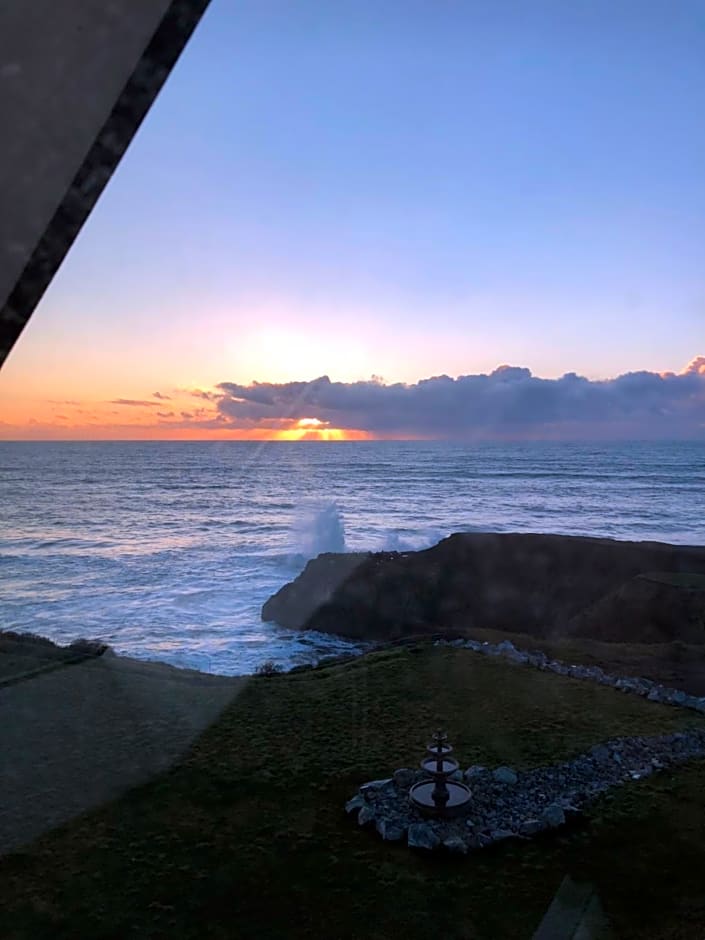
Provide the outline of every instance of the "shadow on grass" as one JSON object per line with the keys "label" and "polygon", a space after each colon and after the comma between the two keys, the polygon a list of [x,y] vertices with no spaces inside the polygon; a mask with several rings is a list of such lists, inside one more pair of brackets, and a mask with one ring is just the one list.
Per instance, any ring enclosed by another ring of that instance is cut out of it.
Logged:
{"label": "shadow on grass", "polygon": [[700,763],[619,789],[596,804],[587,825],[531,841],[505,843],[463,859],[414,853],[401,845],[387,844],[345,816],[342,805],[361,782],[418,762],[429,734],[439,721],[447,728],[461,763],[506,764],[525,767],[567,759],[603,739],[623,735],[662,733],[702,722],[696,716],[597,686],[474,656],[463,650],[430,648],[389,650],[326,670],[253,680],[220,719],[200,738],[180,767],[115,803],[43,838],[26,852],[0,860],[1,936],[19,940],[145,937],[226,938],[450,938],[529,938],[565,875],[594,884],[619,937],[702,937],[702,885],[705,874],[704,765]]}

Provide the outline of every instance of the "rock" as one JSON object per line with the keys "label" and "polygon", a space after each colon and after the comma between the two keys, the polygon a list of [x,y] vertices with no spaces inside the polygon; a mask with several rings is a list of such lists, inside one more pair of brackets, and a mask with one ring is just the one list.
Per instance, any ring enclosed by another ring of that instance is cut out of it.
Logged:
{"label": "rock", "polygon": [[531,818],[524,821],[519,828],[519,834],[526,837],[530,837],[545,829],[545,824],[534,818]]}
{"label": "rock", "polygon": [[481,765],[472,765],[466,769],[464,773],[464,779],[468,781],[480,774],[485,772],[486,768]]}
{"label": "rock", "polygon": [[529,651],[528,656],[529,661],[533,665],[540,667],[545,665],[548,661],[548,657],[541,651]]}
{"label": "rock", "polygon": [[589,753],[595,761],[601,764],[609,760],[610,756],[609,749],[604,745],[600,744],[591,748]]}
{"label": "rock", "polygon": [[458,769],[451,774],[449,778],[450,781],[463,782],[464,777],[462,771]]}
{"label": "rock", "polygon": [[350,814],[356,810],[360,809],[365,805],[365,801],[360,794],[356,795],[346,802],[345,807],[346,813]]}
{"label": "rock", "polygon": [[99,640],[86,638],[78,638],[71,643],[68,648],[72,655],[91,657],[97,657],[101,655],[108,649],[108,645]]}
{"label": "rock", "polygon": [[366,640],[387,640],[419,634],[437,635],[441,623],[443,632],[455,640],[461,626],[477,622],[489,629],[506,629],[506,624],[518,624],[525,633],[543,637],[559,630],[563,636],[585,636],[616,642],[672,641],[699,642],[702,637],[703,590],[696,585],[685,588],[669,572],[705,572],[705,548],[574,536],[506,533],[455,533],[432,548],[420,552],[326,553],[308,562],[304,571],[265,603],[261,617],[291,629],[314,629]]}
{"label": "rock", "polygon": [[384,841],[398,841],[402,839],[405,833],[405,829],[401,824],[387,820],[379,817],[376,821],[376,830]]}
{"label": "rock", "polygon": [[301,574],[292,582],[285,585],[265,603],[262,609],[262,620],[266,622],[275,622],[288,629],[304,629],[312,614],[320,607],[326,605],[339,587],[361,566],[370,558],[370,553],[325,553],[309,561]]}
{"label": "rock", "polygon": [[385,778],[383,779],[374,780],[363,784],[360,788],[360,793],[363,794],[371,790],[379,790],[392,784],[393,782],[392,778]]}
{"label": "rock", "polygon": [[517,783],[518,778],[516,773],[511,767],[501,766],[493,771],[493,778],[498,782],[507,785],[513,785]]}
{"label": "rock", "polygon": [[407,837],[407,842],[410,848],[423,848],[427,850],[434,850],[440,843],[440,838],[432,828],[426,823],[414,823],[409,826]]}
{"label": "rock", "polygon": [[374,820],[376,815],[374,807],[368,804],[365,804],[360,808],[357,820],[359,825],[363,826]]}
{"label": "rock", "polygon": [[583,816],[584,814],[582,810],[571,803],[564,803],[562,806],[566,820],[569,821],[575,820]]}
{"label": "rock", "polygon": [[633,687],[633,686],[629,679],[625,677],[621,677],[616,681],[614,686],[617,690],[624,691],[630,691]]}
{"label": "rock", "polygon": [[493,842],[503,841],[510,838],[514,838],[516,834],[512,830],[504,829],[496,829],[491,831],[490,835]]}
{"label": "rock", "polygon": [[393,773],[393,782],[401,789],[409,789],[415,781],[415,771],[407,768],[400,768]]}
{"label": "rock", "polygon": [[467,854],[468,848],[467,842],[458,836],[452,835],[443,840],[443,846],[449,851],[454,854]]}
{"label": "rock", "polygon": [[541,816],[541,821],[551,828],[557,828],[565,823],[565,815],[562,807],[555,803],[553,803],[546,807]]}

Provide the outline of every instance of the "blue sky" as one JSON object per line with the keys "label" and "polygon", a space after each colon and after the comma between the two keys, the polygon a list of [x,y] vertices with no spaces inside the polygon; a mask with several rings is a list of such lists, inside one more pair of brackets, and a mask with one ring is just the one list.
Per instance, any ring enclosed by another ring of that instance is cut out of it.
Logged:
{"label": "blue sky", "polygon": [[705,348],[705,6],[700,2],[452,2],[448,1],[213,2],[8,364],[10,393],[37,397],[39,386],[23,376],[50,374],[54,394],[136,396],[155,388],[309,380],[325,373],[345,383],[379,374],[390,382],[490,371],[505,362],[550,378],[574,371],[594,380],[636,370],[679,371]]}

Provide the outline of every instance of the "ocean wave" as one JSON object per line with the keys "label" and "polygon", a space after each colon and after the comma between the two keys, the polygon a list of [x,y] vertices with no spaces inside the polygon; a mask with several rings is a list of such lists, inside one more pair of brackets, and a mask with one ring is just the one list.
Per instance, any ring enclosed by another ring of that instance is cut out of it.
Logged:
{"label": "ocean wave", "polygon": [[[428,443],[381,446],[369,441],[365,446],[276,448],[253,469],[226,465],[211,446],[196,444],[175,451],[157,444],[92,444],[87,467],[84,448],[59,444],[31,447],[1,444],[0,486],[5,494],[12,479],[12,496],[0,503],[0,556],[3,578],[0,617],[3,623],[60,639],[103,635],[120,652],[233,674],[251,672],[266,658],[288,666],[343,648],[332,637],[290,633],[259,621],[260,606],[313,557],[324,551],[408,551],[427,548],[456,531],[540,531],[705,544],[705,503],[702,449],[693,446],[551,445],[469,447]],[[227,453],[246,453],[234,444]]]}

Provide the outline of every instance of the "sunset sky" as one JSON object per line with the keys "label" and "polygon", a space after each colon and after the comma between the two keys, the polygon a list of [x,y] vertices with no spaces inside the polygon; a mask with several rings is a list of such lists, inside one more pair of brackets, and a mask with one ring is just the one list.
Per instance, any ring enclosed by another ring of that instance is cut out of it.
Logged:
{"label": "sunset sky", "polygon": [[696,0],[593,0],[589,3],[494,0],[242,0],[214,1],[0,375],[0,439],[487,437],[705,437],[705,11]]}

